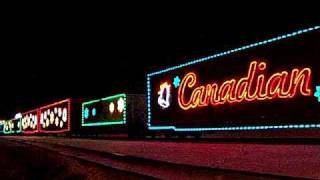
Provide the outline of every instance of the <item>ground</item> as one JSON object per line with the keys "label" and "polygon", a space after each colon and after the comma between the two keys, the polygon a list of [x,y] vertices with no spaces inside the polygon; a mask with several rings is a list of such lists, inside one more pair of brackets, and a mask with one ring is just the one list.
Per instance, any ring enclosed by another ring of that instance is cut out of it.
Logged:
{"label": "ground", "polygon": [[137,175],[124,172],[112,169],[97,166],[90,163],[80,161],[64,157],[53,153],[49,153],[42,149],[35,147],[27,146],[22,144],[11,142],[1,139],[0,142],[0,179],[16,179],[14,180],[21,179],[68,179],[72,180],[77,179],[146,179],[145,178]]}
{"label": "ground", "polygon": [[291,177],[302,178],[319,179],[320,165],[319,157],[320,153],[320,145],[317,143],[306,144],[294,143],[280,143],[228,142],[200,141],[202,142],[152,139],[137,140],[119,139],[99,139],[33,136],[4,136],[0,138],[0,157],[2,160],[0,168],[6,178],[17,179],[21,177],[26,177],[25,179],[58,179],[128,179],[154,177],[162,179],[231,179],[281,179]]}

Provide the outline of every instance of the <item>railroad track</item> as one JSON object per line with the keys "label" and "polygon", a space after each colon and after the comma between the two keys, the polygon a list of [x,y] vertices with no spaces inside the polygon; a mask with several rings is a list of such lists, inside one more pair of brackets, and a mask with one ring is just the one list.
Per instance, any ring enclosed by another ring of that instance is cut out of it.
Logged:
{"label": "railroad track", "polygon": [[118,170],[128,173],[133,173],[144,178],[157,179],[209,179],[215,178],[232,179],[282,179],[287,177],[247,172],[229,170],[213,169],[211,168],[171,163],[148,159],[126,155],[125,154],[113,153],[99,151],[86,148],[82,148],[53,142],[46,141],[32,140],[28,139],[28,140],[16,138],[5,138],[11,141],[22,143],[27,145],[34,146],[68,157],[77,159],[78,160],[96,164],[97,166],[101,166]]}

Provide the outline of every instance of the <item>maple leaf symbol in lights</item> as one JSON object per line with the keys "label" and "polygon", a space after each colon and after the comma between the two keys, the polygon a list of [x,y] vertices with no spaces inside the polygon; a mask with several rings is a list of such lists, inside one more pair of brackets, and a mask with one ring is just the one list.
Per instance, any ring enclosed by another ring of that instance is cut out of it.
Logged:
{"label": "maple leaf symbol in lights", "polygon": [[180,80],[179,76],[177,76],[174,78],[174,82],[173,83],[175,88],[179,87],[180,83],[181,80]]}
{"label": "maple leaf symbol in lights", "polygon": [[320,86],[316,86],[316,93],[315,91],[314,96],[318,98],[318,102],[320,102]]}

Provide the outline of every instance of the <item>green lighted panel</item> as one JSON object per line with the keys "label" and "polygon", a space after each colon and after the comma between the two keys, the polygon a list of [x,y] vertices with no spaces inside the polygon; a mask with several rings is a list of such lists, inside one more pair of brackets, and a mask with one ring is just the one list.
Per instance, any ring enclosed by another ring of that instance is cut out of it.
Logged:
{"label": "green lighted panel", "polygon": [[[82,126],[98,126],[111,125],[122,124],[126,124],[126,94],[119,94],[115,95],[103,98],[82,103]],[[85,106],[88,105],[96,103],[102,101],[113,101],[113,100],[121,98],[122,97],[124,101],[124,108],[122,113],[123,117],[121,120],[111,121],[105,122],[101,122],[87,123],[86,124],[84,115],[85,111]]]}
{"label": "green lighted panel", "polygon": [[[21,133],[22,131],[22,127],[21,118],[17,119],[6,120],[3,125],[3,132],[4,134],[8,134]],[[6,124],[10,122],[13,123],[13,121],[18,121],[18,127],[19,125],[18,129],[19,128],[18,130],[13,130],[13,129],[9,127],[9,130],[6,131],[5,127],[9,125]]]}

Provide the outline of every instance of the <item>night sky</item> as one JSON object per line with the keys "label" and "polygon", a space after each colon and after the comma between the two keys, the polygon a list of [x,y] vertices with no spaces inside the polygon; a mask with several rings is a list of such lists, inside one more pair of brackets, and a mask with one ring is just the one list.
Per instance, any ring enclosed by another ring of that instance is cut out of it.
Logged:
{"label": "night sky", "polygon": [[46,16],[40,14],[24,15],[18,15],[10,19],[5,29],[1,59],[1,71],[0,118],[12,118],[15,113],[27,111],[52,102],[66,98],[100,98],[119,93],[145,93],[145,85],[146,73],[155,70],[185,62],[191,59],[207,56],[225,50],[303,28],[319,25],[320,20],[309,16],[303,16],[298,13],[287,14],[283,13],[274,14],[258,13],[244,15],[240,12],[227,13],[223,14],[211,12],[196,14],[189,13],[170,15],[163,11],[167,15],[156,14],[150,10],[146,12],[133,12],[103,13],[96,15],[80,15],[71,13],[62,15],[58,13]]}

